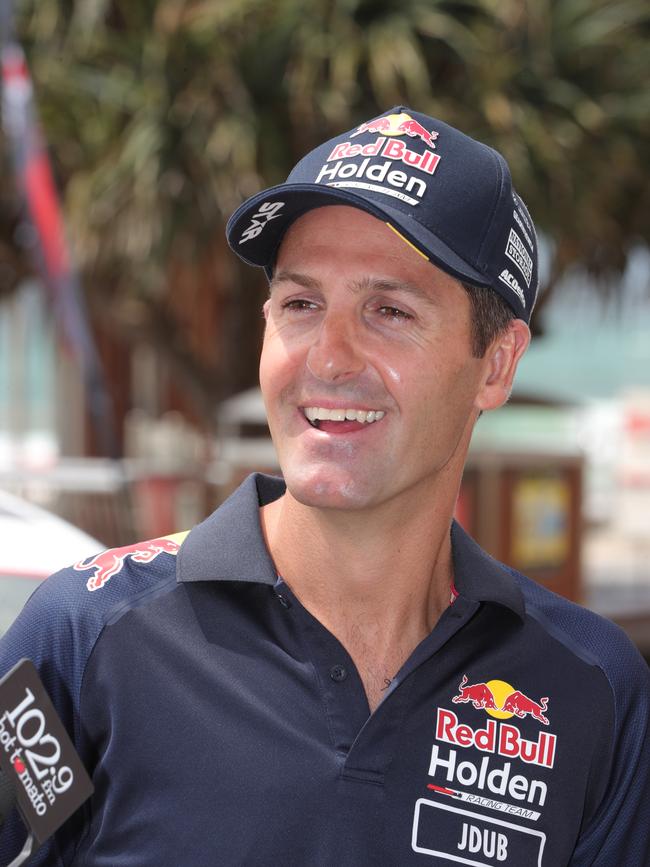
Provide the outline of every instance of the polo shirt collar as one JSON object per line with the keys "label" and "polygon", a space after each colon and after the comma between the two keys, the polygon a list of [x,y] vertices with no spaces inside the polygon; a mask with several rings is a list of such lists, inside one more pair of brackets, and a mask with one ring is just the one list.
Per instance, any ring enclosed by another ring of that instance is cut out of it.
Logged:
{"label": "polo shirt collar", "polygon": [[474,601],[495,603],[509,608],[523,620],[525,615],[525,606],[523,596],[514,576],[505,566],[491,557],[474,541],[455,519],[451,528],[451,538],[454,569],[454,583],[458,593]]}
{"label": "polo shirt collar", "polygon": [[277,578],[277,572],[264,541],[259,514],[259,507],[271,502],[283,495],[286,488],[282,479],[256,473],[247,477],[241,486],[209,517],[191,530],[180,548],[177,558],[177,581],[184,582],[226,580],[268,584],[275,585]]}
{"label": "polo shirt collar", "polygon": [[[277,580],[277,573],[263,537],[259,516],[259,507],[267,504],[285,494],[285,486],[282,479],[255,472],[209,517],[191,530],[180,549],[177,558],[177,581],[182,582],[215,581],[226,580],[274,585]],[[523,596],[512,574],[501,564],[492,558],[454,521],[451,530],[451,537],[456,589],[461,595],[478,602],[491,602],[507,607],[523,618],[524,614]]]}

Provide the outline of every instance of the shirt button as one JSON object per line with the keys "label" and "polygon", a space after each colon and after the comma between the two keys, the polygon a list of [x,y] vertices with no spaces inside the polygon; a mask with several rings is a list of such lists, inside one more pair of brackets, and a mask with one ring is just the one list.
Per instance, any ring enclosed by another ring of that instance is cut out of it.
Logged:
{"label": "shirt button", "polygon": [[346,668],[341,665],[334,665],[330,670],[330,678],[335,682],[341,682],[346,679],[348,674]]}

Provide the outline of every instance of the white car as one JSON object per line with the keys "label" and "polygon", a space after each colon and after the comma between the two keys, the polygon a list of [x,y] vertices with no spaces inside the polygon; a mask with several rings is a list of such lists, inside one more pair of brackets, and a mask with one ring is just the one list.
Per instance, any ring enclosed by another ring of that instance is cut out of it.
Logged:
{"label": "white car", "polygon": [[96,554],[105,548],[102,543],[55,515],[4,491],[0,490],[0,636],[7,630],[39,583],[51,574],[82,559]]}

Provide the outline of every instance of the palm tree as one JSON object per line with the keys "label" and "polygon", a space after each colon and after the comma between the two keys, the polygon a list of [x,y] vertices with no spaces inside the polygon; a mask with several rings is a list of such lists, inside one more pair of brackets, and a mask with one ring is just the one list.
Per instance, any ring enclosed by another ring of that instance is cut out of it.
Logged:
{"label": "palm tree", "polygon": [[[90,305],[102,326],[129,342],[150,341],[202,417],[207,419],[216,400],[253,382],[264,281],[225,253],[223,222],[244,196],[284,178],[295,160],[315,144],[395,104],[410,104],[452,123],[500,149],[511,162],[515,182],[554,251],[548,291],[573,267],[584,267],[605,286],[622,269],[631,246],[648,239],[647,120],[647,5],[639,0],[447,0],[93,0],[24,0],[17,23],[30,60],[42,117],[65,198],[65,206]],[[10,234],[17,210],[5,200],[6,222],[0,224],[0,265],[16,255]]]}

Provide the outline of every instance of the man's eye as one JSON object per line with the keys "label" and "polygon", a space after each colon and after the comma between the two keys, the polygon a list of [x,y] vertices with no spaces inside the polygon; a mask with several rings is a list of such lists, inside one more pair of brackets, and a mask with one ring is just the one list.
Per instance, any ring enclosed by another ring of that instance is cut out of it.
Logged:
{"label": "man's eye", "polygon": [[400,320],[407,320],[412,318],[411,315],[394,306],[384,305],[378,309],[382,316],[389,319]]}
{"label": "man's eye", "polygon": [[290,299],[282,303],[282,309],[299,311],[316,309],[316,304],[305,299]]}

